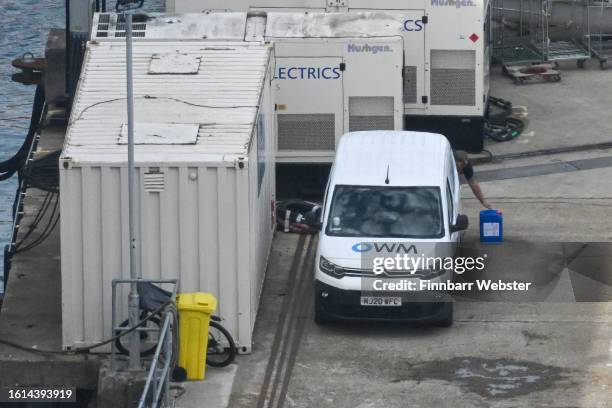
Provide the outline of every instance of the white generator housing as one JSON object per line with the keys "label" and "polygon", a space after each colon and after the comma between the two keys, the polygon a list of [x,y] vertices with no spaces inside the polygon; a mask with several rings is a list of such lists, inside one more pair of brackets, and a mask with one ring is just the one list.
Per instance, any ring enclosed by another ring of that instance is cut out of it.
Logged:
{"label": "white generator housing", "polygon": [[[272,100],[273,48],[270,44],[241,42],[165,41],[138,38],[133,42],[135,112],[136,212],[137,266],[144,278],[180,278],[179,292],[212,292],[219,300],[216,313],[224,318],[224,326],[231,332],[242,352],[250,351],[255,320],[274,229],[273,211],[275,184],[275,114]],[[60,183],[63,347],[68,349],[90,345],[111,337],[111,283],[114,278],[129,277],[125,45],[124,32],[116,31],[88,43],[60,162]],[[119,320],[126,317],[128,287],[123,286],[119,292]]]}
{"label": "white generator housing", "polygon": [[[237,0],[229,2],[222,0],[166,0],[166,12],[183,13],[220,11],[266,11],[265,38],[278,41],[282,38],[328,38],[398,36],[403,39],[403,91],[405,122],[405,129],[430,131],[445,134],[455,148],[478,150],[482,149],[483,125],[489,89],[490,31],[490,5],[488,0]],[[382,78],[380,82],[385,82],[389,78]],[[283,57],[280,50],[276,56]]]}
{"label": "white generator housing", "polygon": [[372,39],[352,38],[302,38],[273,40],[280,54],[276,59],[274,85],[277,114],[278,148],[277,163],[332,162],[335,155],[335,148],[341,136],[350,131],[384,129],[388,130],[403,129],[403,111],[401,71],[402,67],[402,39],[398,37],[380,37]]}

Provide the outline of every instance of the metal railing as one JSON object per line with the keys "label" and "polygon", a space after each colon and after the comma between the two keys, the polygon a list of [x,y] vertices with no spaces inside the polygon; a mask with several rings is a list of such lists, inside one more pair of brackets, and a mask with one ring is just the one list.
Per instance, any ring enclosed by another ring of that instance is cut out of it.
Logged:
{"label": "metal railing", "polygon": [[[11,264],[11,258],[16,249],[16,243],[22,218],[24,214],[24,203],[26,196],[27,186],[23,178],[19,177],[18,183],[12,209],[12,213],[13,217],[11,229],[10,242],[4,247],[4,262],[2,274],[0,274],[0,301],[8,283]],[[33,157],[40,138],[40,134],[36,134],[29,149],[26,163],[29,163],[33,161]]]}
{"label": "metal railing", "polygon": [[[173,311],[167,311],[164,316],[163,323],[155,352],[148,374],[144,389],[137,408],[158,408],[156,407],[170,408],[171,404],[169,386],[173,357],[173,340],[172,332],[176,323]],[[160,368],[159,366],[163,355],[163,362]]]}
{"label": "metal railing", "polygon": [[[127,331],[131,331],[132,329],[131,325],[124,326],[120,326],[117,321],[117,285],[122,284],[142,283],[165,284],[172,284],[173,286],[171,297],[174,300],[178,286],[178,279],[149,279],[137,278],[135,279],[128,278],[124,279],[112,279],[112,305],[111,313],[112,337],[116,337]],[[117,371],[117,350],[114,341],[111,345],[111,371],[113,372]],[[143,332],[144,331],[157,331],[161,329],[149,327],[139,327],[134,330]]]}

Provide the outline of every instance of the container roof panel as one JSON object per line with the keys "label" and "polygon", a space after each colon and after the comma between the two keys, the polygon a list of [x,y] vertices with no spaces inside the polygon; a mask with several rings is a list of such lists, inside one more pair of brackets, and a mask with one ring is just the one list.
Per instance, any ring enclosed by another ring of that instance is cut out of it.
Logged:
{"label": "container roof panel", "polygon": [[[228,43],[195,41],[133,41],[134,108],[136,149],[136,160],[140,162],[231,161],[247,155],[270,57],[271,46],[263,43]],[[127,158],[125,125],[127,121],[125,57],[125,44],[120,41],[89,43],[73,106],[62,157],[69,158],[74,162],[125,162]],[[151,60],[156,56],[173,54],[189,62],[198,61],[197,73],[150,73]]]}

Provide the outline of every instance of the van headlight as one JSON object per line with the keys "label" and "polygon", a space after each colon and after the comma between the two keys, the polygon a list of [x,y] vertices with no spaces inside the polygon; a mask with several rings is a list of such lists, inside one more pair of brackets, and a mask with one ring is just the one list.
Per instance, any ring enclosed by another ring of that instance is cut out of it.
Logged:
{"label": "van headlight", "polygon": [[328,260],[324,257],[320,255],[319,265],[319,269],[324,273],[333,277],[338,278],[342,277],[343,275],[342,270],[343,269]]}

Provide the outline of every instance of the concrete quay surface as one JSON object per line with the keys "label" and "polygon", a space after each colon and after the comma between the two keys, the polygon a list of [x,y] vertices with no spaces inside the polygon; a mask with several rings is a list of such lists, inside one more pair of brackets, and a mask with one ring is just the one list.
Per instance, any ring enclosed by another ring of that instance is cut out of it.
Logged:
{"label": "concrete quay surface", "polygon": [[[455,324],[450,328],[343,323],[317,327],[312,318],[312,271],[303,267],[314,254],[297,236],[279,233],[275,238],[251,355],[241,356],[229,407],[328,407],[332,408],[417,407],[612,407],[612,244],[612,167],[507,178],[480,183],[488,199],[504,212],[505,241],[503,254],[485,276],[492,278],[531,280],[537,282],[534,298],[502,294],[492,299],[458,298],[455,307]],[[612,122],[608,120],[612,80],[612,72],[600,70],[592,60],[584,71],[562,63],[563,80],[560,84],[536,83],[517,86],[497,72],[493,74],[492,95],[511,100],[529,123],[525,133],[514,141],[502,143],[487,141],[486,148],[495,155],[612,141]],[[612,150],[604,149],[508,160],[476,166],[476,174],[536,165],[563,163],[576,160],[612,157]],[[463,212],[469,216],[471,225],[464,240],[478,247],[478,213],[482,208],[466,186],[462,187]]]}
{"label": "concrete quay surface", "polygon": [[[61,290],[60,267],[60,245],[59,228],[56,227],[48,238],[38,246],[30,250],[19,253],[14,256],[0,315],[0,339],[7,340],[29,348],[35,348],[41,350],[61,350]],[[13,348],[0,343],[0,386],[20,385],[69,385],[82,389],[92,390],[96,388],[98,365],[98,358],[94,356],[34,353]],[[31,188],[26,193],[24,212],[19,237],[26,233],[42,204],[45,193],[39,190]],[[64,137],[64,128],[50,126],[44,130],[38,146],[37,155],[42,155],[61,148]],[[31,237],[35,239],[41,231],[34,231]]]}

